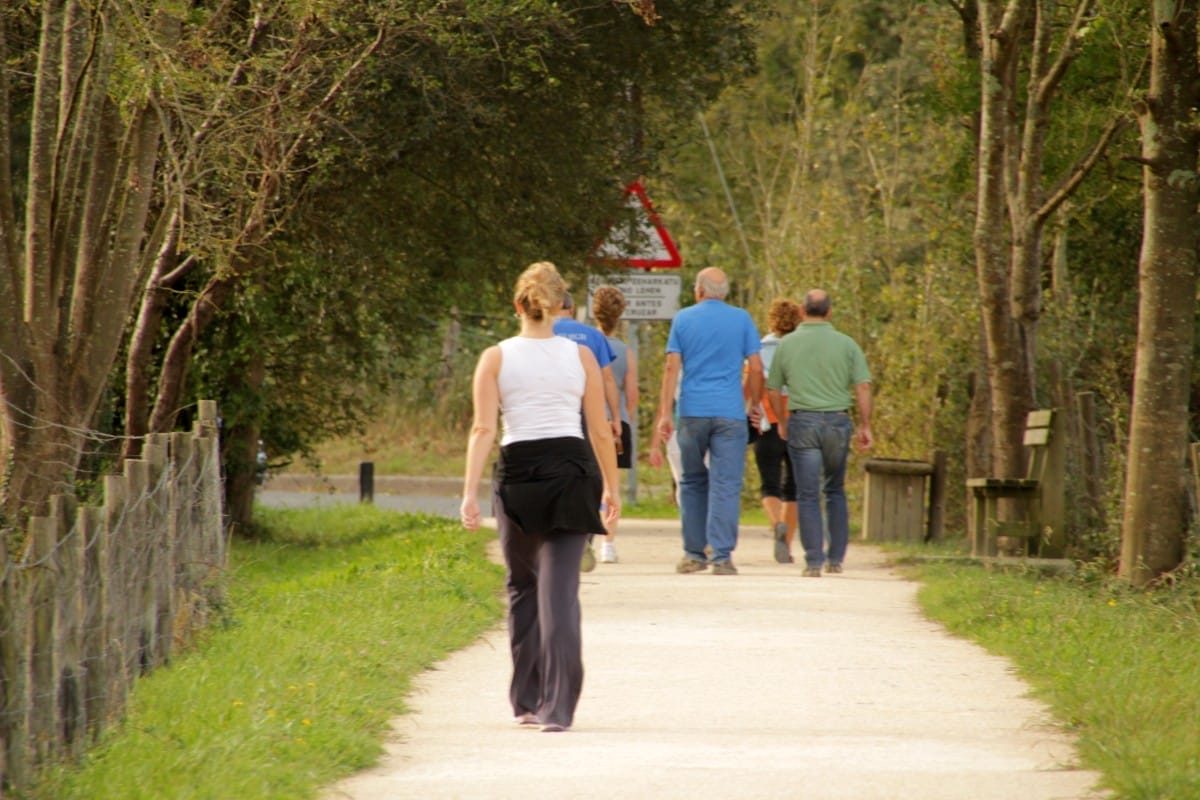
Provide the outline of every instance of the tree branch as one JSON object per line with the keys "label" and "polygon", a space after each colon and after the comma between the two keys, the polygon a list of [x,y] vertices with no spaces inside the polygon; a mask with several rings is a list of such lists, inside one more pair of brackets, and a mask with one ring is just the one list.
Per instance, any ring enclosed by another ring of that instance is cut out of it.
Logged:
{"label": "tree branch", "polygon": [[1069,198],[1100,160],[1116,135],[1132,123],[1132,117],[1128,114],[1122,114],[1110,120],[1088,154],[1074,165],[1066,177],[1062,179],[1035,213],[1035,218],[1039,224],[1043,223]]}
{"label": "tree branch", "polygon": [[1037,92],[1037,103],[1044,107],[1049,101],[1050,97],[1060,82],[1071,62],[1078,53],[1078,35],[1085,19],[1091,8],[1092,0],[1080,0],[1078,4],[1055,62],[1039,82]]}
{"label": "tree branch", "polygon": [[1011,40],[1019,27],[1025,12],[1025,3],[1021,0],[1009,0],[1005,8],[999,25],[991,33],[992,38]]}

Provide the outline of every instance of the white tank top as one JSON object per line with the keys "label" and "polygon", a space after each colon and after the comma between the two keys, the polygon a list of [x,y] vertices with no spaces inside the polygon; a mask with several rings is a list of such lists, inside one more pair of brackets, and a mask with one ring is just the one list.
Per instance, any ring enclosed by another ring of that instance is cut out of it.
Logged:
{"label": "white tank top", "polygon": [[581,408],[586,378],[577,343],[563,337],[554,336],[547,338],[513,337],[500,342],[502,361],[498,381],[501,416],[503,427],[502,446],[521,441],[571,436],[582,439]]}

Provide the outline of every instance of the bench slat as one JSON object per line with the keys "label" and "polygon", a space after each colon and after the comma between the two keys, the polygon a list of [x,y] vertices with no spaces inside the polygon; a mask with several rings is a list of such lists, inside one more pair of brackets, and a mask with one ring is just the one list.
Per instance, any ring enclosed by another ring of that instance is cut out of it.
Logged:
{"label": "bench slat", "polygon": [[1024,435],[1024,446],[1039,446],[1048,445],[1050,437],[1050,428],[1026,428]]}
{"label": "bench slat", "polygon": [[1036,489],[1040,484],[1039,480],[1026,478],[976,478],[967,480],[968,488],[1001,489],[1024,489],[1029,490]]}
{"label": "bench slat", "polygon": [[1048,428],[1051,424],[1053,413],[1053,409],[1042,409],[1029,412],[1027,416],[1026,428]]}

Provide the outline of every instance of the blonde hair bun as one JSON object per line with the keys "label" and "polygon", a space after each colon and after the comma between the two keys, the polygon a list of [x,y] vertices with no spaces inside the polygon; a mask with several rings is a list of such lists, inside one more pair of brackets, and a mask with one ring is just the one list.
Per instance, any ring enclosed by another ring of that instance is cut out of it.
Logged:
{"label": "blonde hair bun", "polygon": [[542,321],[562,308],[563,297],[566,291],[566,283],[553,263],[546,261],[534,262],[522,272],[516,283],[514,294],[514,300],[521,309],[524,315],[535,321]]}

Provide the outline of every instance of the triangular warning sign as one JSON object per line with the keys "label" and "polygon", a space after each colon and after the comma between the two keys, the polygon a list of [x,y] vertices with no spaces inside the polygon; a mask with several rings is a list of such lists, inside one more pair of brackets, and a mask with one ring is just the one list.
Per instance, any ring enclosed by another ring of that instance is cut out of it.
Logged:
{"label": "triangular warning sign", "polygon": [[634,212],[632,225],[628,222],[611,227],[606,239],[595,250],[596,257],[609,263],[641,268],[676,268],[682,266],[682,259],[673,241],[654,210],[640,182],[634,181],[625,190],[625,206]]}

